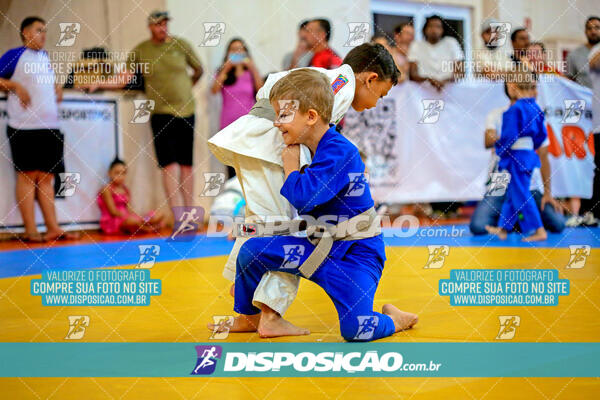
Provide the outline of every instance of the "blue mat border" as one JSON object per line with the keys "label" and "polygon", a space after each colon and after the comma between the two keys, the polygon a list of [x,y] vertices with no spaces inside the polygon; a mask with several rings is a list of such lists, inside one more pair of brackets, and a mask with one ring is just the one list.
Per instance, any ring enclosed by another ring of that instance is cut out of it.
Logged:
{"label": "blue mat border", "polygon": [[[140,256],[139,245],[160,245],[160,253],[157,262],[228,255],[234,243],[224,238],[207,237],[199,234],[192,240],[187,242],[168,241],[164,238],[136,238],[123,241],[77,244],[27,250],[15,250],[0,252],[0,278],[36,275],[47,269],[82,269],[112,267],[137,264]],[[415,235],[408,237],[402,237],[406,232],[393,229],[385,229],[385,242],[387,246],[423,247],[430,245],[448,245],[454,247],[492,247],[515,248],[567,248],[571,245],[589,245],[593,247],[600,247],[600,228],[567,228],[562,234],[549,234],[548,240],[535,243],[526,243],[521,241],[521,235],[511,234],[505,242],[489,235],[477,236],[471,235],[467,225],[450,225],[437,227],[426,227],[418,229]],[[458,236],[451,236],[458,232],[463,232]]]}

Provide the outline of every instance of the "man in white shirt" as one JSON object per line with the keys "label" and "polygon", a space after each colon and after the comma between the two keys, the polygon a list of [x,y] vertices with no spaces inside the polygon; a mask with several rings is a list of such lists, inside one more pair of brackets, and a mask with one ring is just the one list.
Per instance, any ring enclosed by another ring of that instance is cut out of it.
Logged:
{"label": "man in white shirt", "polygon": [[[498,221],[505,195],[491,190],[493,183],[493,174],[498,172],[498,166],[499,158],[495,153],[493,148],[495,143],[500,137],[502,130],[502,115],[508,109],[508,105],[497,108],[489,112],[486,118],[484,143],[486,148],[492,148],[486,193],[483,198],[477,205],[470,222],[470,230],[475,235],[487,234],[486,225],[495,226]],[[530,191],[539,209],[544,228],[550,232],[559,233],[565,229],[565,218],[559,211],[561,207],[551,194],[551,174],[548,153],[549,140],[547,138],[537,151],[540,158],[541,168],[534,169],[531,180]],[[509,95],[505,84],[505,94]]]}
{"label": "man in white shirt", "polygon": [[444,36],[444,21],[440,16],[432,15],[426,19],[423,29],[423,34],[426,40],[413,41],[409,48],[408,57],[410,65],[410,79],[416,82],[428,82],[434,86],[440,92],[445,84],[461,77],[464,75],[464,54],[458,42],[455,38],[448,36]]}
{"label": "man in white shirt", "polygon": [[[488,19],[481,25],[481,35],[484,45],[482,48],[475,49],[473,56],[475,74],[494,80],[503,79],[503,72],[510,70],[512,63],[509,53],[506,48],[506,38],[499,37],[497,32],[493,37],[492,32],[492,24],[499,24],[496,20]],[[493,25],[496,29],[499,25]]]}
{"label": "man in white shirt", "polygon": [[[56,173],[64,172],[64,137],[59,128],[58,102],[62,99],[62,90],[55,82],[55,78],[48,54],[44,48],[46,36],[46,25],[44,20],[38,17],[28,17],[23,20],[20,30],[23,46],[9,50],[0,57],[0,91],[8,91],[7,110],[8,115],[7,134],[10,145],[13,164],[16,174],[16,196],[25,229],[24,240],[36,242],[56,240],[62,238],[73,239],[79,236],[73,233],[66,233],[58,224],[55,210],[53,178]],[[37,230],[34,211],[34,201],[37,200],[42,212],[47,229],[45,235],[40,235]]]}

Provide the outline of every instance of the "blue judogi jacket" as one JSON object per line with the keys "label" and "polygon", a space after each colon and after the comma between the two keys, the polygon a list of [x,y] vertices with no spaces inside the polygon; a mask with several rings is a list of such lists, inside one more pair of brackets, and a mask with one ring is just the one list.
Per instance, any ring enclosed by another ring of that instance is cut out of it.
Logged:
{"label": "blue judogi jacket", "polygon": [[[508,169],[509,164],[514,164],[511,166],[517,170],[531,172],[535,168],[540,166],[540,161],[538,156],[535,151],[543,143],[547,136],[547,131],[544,122],[544,113],[535,101],[535,98],[523,98],[516,101],[503,115],[501,136],[495,144],[496,154],[500,157],[499,170]],[[523,146],[514,146],[517,141],[526,144]],[[528,147],[526,143],[533,144]]]}
{"label": "blue judogi jacket", "polygon": [[[365,177],[365,165],[361,159],[358,149],[347,139],[339,133],[331,125],[319,142],[311,164],[302,171],[294,171],[288,176],[282,187],[280,192],[297,210],[299,215],[308,215],[316,219],[322,216],[331,215],[349,219],[361,213],[374,206],[374,202],[371,196],[369,185]],[[343,257],[354,244],[357,252],[365,251],[366,255],[379,257],[382,263],[385,259],[385,253],[382,235],[370,238],[355,240],[334,242],[330,257]],[[341,219],[332,223],[341,222]]]}

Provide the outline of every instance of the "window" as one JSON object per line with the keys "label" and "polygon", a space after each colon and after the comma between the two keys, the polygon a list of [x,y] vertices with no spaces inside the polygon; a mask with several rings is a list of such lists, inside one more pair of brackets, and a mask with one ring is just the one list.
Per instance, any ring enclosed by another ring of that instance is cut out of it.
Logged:
{"label": "window", "polygon": [[[383,33],[391,40],[393,40],[395,27],[400,24],[412,21],[415,28],[415,40],[423,40],[422,29],[426,17],[435,14],[439,15],[446,21],[445,30],[447,36],[451,36],[457,39],[465,54],[467,60],[471,59],[471,10],[467,7],[450,6],[428,3],[417,3],[405,1],[383,0],[372,0],[371,5],[371,10],[373,14],[374,34]],[[470,63],[466,63],[467,74],[471,74],[470,67]]]}

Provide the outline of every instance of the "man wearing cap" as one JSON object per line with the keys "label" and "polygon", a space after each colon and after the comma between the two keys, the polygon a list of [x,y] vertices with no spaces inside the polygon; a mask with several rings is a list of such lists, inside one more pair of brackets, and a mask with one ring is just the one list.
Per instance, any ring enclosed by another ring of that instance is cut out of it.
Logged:
{"label": "man wearing cap", "polygon": [[[195,122],[192,89],[203,73],[202,66],[191,45],[183,39],[169,35],[167,25],[170,18],[167,11],[153,11],[148,18],[148,26],[151,33],[151,38],[140,43],[131,52],[129,62],[142,67],[137,70],[143,74],[146,94],[149,99],[154,101],[151,119],[155,151],[158,163],[163,172],[163,182],[170,207],[183,205],[191,206],[193,202],[193,189],[192,162]],[[85,86],[91,92],[97,89],[123,89],[134,75],[130,68],[114,82]],[[193,75],[189,76],[188,67],[193,70]]]}
{"label": "man wearing cap", "polygon": [[481,36],[485,46],[475,50],[474,55],[474,64],[473,69],[477,76],[485,77],[494,80],[499,80],[503,79],[503,73],[511,68],[511,64],[510,55],[505,46],[509,35],[508,30],[501,30],[505,25],[499,23],[493,19],[487,19],[482,23],[481,30]]}

